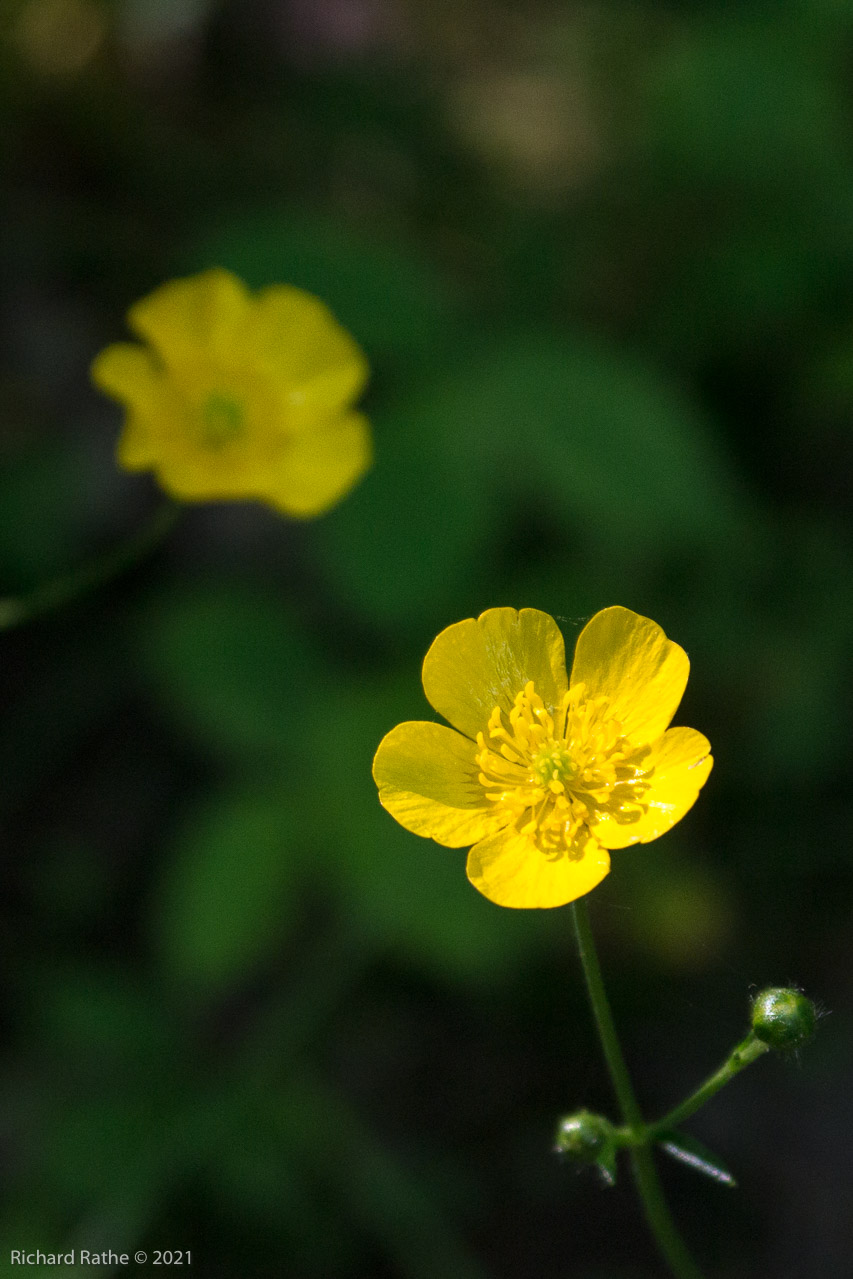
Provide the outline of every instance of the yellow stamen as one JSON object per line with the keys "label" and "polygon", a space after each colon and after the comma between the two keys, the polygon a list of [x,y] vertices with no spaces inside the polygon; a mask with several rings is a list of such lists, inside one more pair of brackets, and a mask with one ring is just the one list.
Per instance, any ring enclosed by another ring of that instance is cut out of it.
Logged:
{"label": "yellow stamen", "polygon": [[587,699],[583,683],[571,688],[554,708],[547,708],[530,681],[516,697],[508,715],[496,706],[489,717],[487,734],[478,733],[476,762],[487,799],[509,817],[509,824],[530,838],[547,857],[582,858],[596,821],[606,816],[622,824],[636,821],[648,810],[643,800],[652,770],[641,767],[650,750],[649,745],[628,742],[617,719],[610,714],[607,698]]}

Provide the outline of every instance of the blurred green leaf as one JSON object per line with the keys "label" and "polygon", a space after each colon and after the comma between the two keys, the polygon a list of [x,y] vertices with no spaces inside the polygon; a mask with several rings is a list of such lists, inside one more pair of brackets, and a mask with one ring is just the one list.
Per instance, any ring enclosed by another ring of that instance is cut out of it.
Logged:
{"label": "blurred green leaf", "polygon": [[39,969],[35,975],[38,997],[32,999],[30,1007],[44,1045],[42,1050],[45,1055],[54,1054],[66,1061],[92,1062],[97,1070],[119,1063],[125,1072],[140,1072],[148,1076],[169,1061],[174,1069],[178,1051],[175,1036],[165,1017],[162,1005],[137,977],[113,968],[65,964],[61,970]]}
{"label": "blurred green leaf", "polygon": [[385,626],[416,623],[427,618],[433,626],[465,607],[484,560],[493,526],[493,498],[470,463],[471,446],[463,422],[460,434],[441,415],[442,406],[427,389],[384,411],[376,421],[376,461],[373,469],[350,498],[312,530],[323,573],[346,602]]}
{"label": "blurred green leaf", "polygon": [[203,994],[215,993],[250,975],[258,965],[274,954],[287,935],[298,902],[296,885],[301,871],[300,849],[279,794],[263,792],[226,794],[211,800],[190,816],[175,838],[154,903],[152,927],[160,960],[168,978],[179,988]]}
{"label": "blurred green leaf", "polygon": [[474,470],[480,485],[537,504],[547,503],[582,526],[594,539],[630,555],[637,545],[691,545],[743,533],[748,515],[747,499],[717,446],[710,426],[696,405],[659,371],[627,352],[565,332],[547,330],[510,335],[436,385],[422,416],[434,422],[434,432],[459,469]]}
{"label": "blurred green leaf", "polygon": [[689,246],[670,269],[672,279],[664,304],[652,320],[653,340],[691,360],[708,361],[711,357],[742,358],[743,350],[759,342],[796,342],[804,326],[814,326],[827,274],[847,273],[853,263],[853,248],[847,232],[853,213],[853,173],[838,184],[838,202],[831,211],[804,206],[800,200],[746,217],[743,224]]}
{"label": "blurred green leaf", "polygon": [[763,12],[746,7],[686,25],[680,34],[666,43],[661,58],[648,69],[653,135],[658,155],[667,160],[679,181],[688,175],[723,181],[743,181],[754,187],[801,185],[806,179],[837,172],[847,161],[847,106],[839,78],[832,74],[837,54],[830,25],[814,23],[814,13],[799,16],[790,8]]}
{"label": "blurred green leaf", "polygon": [[853,212],[853,168],[849,154],[850,111],[839,59],[842,36],[833,20],[810,6],[798,15],[793,4],[772,11],[763,6],[742,6],[685,24],[645,70],[648,115],[645,120],[650,202],[647,212],[656,227],[649,238],[657,243],[663,287],[651,293],[652,312],[645,329],[668,350],[708,363],[716,352],[743,360],[745,347],[770,338],[798,344],[803,326],[813,327],[826,306],[827,279],[848,276],[853,260],[849,228]]}
{"label": "blurred green leaf", "polygon": [[320,664],[304,638],[298,632],[280,596],[270,588],[256,588],[245,582],[211,581],[203,584],[187,585],[154,596],[139,618],[138,635],[143,660],[153,687],[161,696],[164,709],[205,746],[228,755],[273,754],[280,763],[295,752],[294,722],[305,712],[306,692],[319,677]]}
{"label": "blurred green leaf", "polygon": [[522,476],[527,453],[531,490],[547,494],[556,505],[587,529],[596,541],[618,545],[629,558],[634,547],[667,546],[692,547],[745,533],[745,498],[696,405],[673,387],[661,373],[621,351],[556,336],[529,340],[499,356],[501,367],[489,370],[491,394],[483,403],[478,418],[486,441],[503,426],[506,438],[524,422],[530,423],[513,450]]}
{"label": "blurred green leaf", "polygon": [[747,495],[716,444],[708,422],[693,403],[654,368],[623,352],[554,330],[516,333],[494,342],[450,373],[441,373],[394,408],[387,409],[377,423],[377,464],[356,493],[315,530],[324,571],[344,597],[383,623],[428,619],[432,624],[471,607],[502,523],[520,510],[564,522],[567,536],[582,534],[585,544],[628,563],[640,556],[700,548],[716,551],[736,544],[741,558],[749,557],[755,538],[754,514]]}

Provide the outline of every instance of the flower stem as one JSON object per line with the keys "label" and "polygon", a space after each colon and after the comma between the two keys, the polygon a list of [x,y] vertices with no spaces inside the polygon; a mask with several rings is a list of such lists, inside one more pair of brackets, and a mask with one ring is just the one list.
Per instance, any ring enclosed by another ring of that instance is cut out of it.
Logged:
{"label": "flower stem", "polygon": [[[634,1134],[644,1133],[644,1124],[614,1023],[604,984],[591,928],[586,902],[582,899],[572,903],[572,913],[580,956],[591,1004],[606,1062],[625,1123]],[[671,1217],[648,1144],[630,1147],[630,1155],[635,1182],[649,1228],[675,1279],[701,1279],[701,1273],[693,1261]]]}
{"label": "flower stem", "polygon": [[742,1070],[768,1050],[770,1046],[761,1040],[751,1031],[742,1042],[735,1047],[721,1067],[704,1081],[696,1091],[656,1122],[647,1126],[640,1136],[644,1143],[654,1142],[690,1117]]}
{"label": "flower stem", "polygon": [[0,598],[0,631],[13,629],[85,596],[119,576],[142,560],[160,544],[174,526],[182,508],[179,503],[167,502],[159,508],[148,523],[126,540],[92,561],[44,583],[25,596]]}

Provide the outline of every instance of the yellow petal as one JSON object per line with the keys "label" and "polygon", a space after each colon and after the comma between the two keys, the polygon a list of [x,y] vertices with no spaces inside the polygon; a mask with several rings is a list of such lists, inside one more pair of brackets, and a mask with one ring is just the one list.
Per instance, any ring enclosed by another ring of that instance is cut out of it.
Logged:
{"label": "yellow petal", "polygon": [[187,501],[250,500],[269,500],[266,490],[270,482],[270,466],[265,466],[266,455],[255,450],[236,447],[218,452],[197,447],[194,442],[178,434],[166,440],[152,429],[151,434],[155,437],[156,457],[153,462],[160,485],[173,496]]}
{"label": "yellow petal", "polygon": [[258,496],[286,514],[303,518],[318,515],[330,508],[351,489],[370,465],[372,459],[371,436],[366,417],[357,413],[350,413],[325,424],[319,429],[294,436],[275,468],[265,479],[263,490]]}
{"label": "yellow petal", "polygon": [[161,438],[169,417],[165,404],[168,394],[162,373],[149,351],[136,344],[122,343],[109,346],[96,357],[91,368],[91,376],[95,386],[128,407],[126,421],[117,445],[117,462],[125,469],[134,471],[145,469],[155,464],[161,451]]}
{"label": "yellow petal", "polygon": [[166,283],[135,304],[127,314],[130,327],[154,346],[166,363],[178,362],[200,351],[227,361],[246,322],[251,302],[250,296],[244,284],[233,274],[221,268],[214,268],[198,275]]}
{"label": "yellow petal", "polygon": [[516,696],[531,679],[549,711],[556,706],[567,687],[563,636],[549,614],[533,609],[493,608],[479,616],[451,625],[439,634],[427,653],[423,667],[423,686],[430,704],[455,727],[472,738],[485,729],[492,710],[498,705],[508,713]]}
{"label": "yellow petal", "polygon": [[574,860],[565,856],[552,859],[541,852],[524,836],[511,831],[501,831],[482,840],[470,850],[467,863],[468,878],[481,893],[498,905],[516,908],[549,908],[563,905],[588,893],[606,876],[610,868],[610,856],[594,839],[590,840],[582,858]]}
{"label": "yellow petal", "polygon": [[693,805],[713,766],[710,744],[702,734],[690,728],[679,727],[668,730],[653,747],[651,756],[644,762],[644,767],[653,767],[649,790],[643,798],[649,809],[637,822],[621,824],[610,818],[597,822],[594,827],[594,835],[608,850],[651,841],[667,831],[682,818]]}
{"label": "yellow petal", "polygon": [[254,299],[243,338],[247,361],[262,364],[269,375],[285,388],[294,418],[336,415],[363,391],[368,376],[367,360],[357,343],[337,321],[326,305],[311,294],[290,286],[277,285],[263,290]]}
{"label": "yellow petal", "polygon": [[145,419],[130,411],[117,444],[116,455],[119,465],[126,470],[133,471],[148,469],[156,464],[159,451],[158,443],[146,424]]}
{"label": "yellow petal", "polygon": [[672,718],[684,692],[689,672],[689,661],[684,650],[668,639],[657,623],[619,606],[602,610],[591,619],[578,638],[571,678],[572,686],[584,682],[588,698],[607,697],[613,714],[621,721],[624,733],[635,741],[652,742],[661,736]]}
{"label": "yellow petal", "polygon": [[463,847],[494,831],[498,823],[493,806],[485,798],[484,789],[477,779],[478,771],[471,742],[449,728],[430,722],[405,722],[392,730],[381,742],[374,760],[373,775],[379,790],[380,802],[406,829],[450,847]]}
{"label": "yellow petal", "polygon": [[144,411],[149,408],[158,396],[162,376],[149,352],[137,344],[120,343],[107,346],[93,361],[90,372],[92,380],[96,386],[114,399]]}
{"label": "yellow petal", "polygon": [[198,501],[233,500],[245,499],[253,495],[245,492],[244,488],[230,476],[212,477],[207,469],[192,458],[180,454],[173,456],[159,453],[153,468],[159,485],[169,495],[181,501],[193,502]]}

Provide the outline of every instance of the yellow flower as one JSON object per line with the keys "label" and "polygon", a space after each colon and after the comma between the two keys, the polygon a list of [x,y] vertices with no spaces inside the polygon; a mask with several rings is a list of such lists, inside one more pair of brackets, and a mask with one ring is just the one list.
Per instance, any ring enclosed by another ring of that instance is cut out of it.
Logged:
{"label": "yellow flower", "polygon": [[692,806],[712,767],[709,741],[694,729],[668,727],[683,694],[689,671],[688,657],[655,623],[620,606],[597,612],[578,637],[571,677],[567,679],[563,636],[551,616],[534,609],[496,608],[446,628],[434,641],[423,664],[423,686],[429,702],[458,731],[433,722],[407,722],[396,727],[381,742],[372,767],[381,803],[406,829],[450,847],[473,845],[468,855],[467,876],[479,891],[499,905],[528,908],[561,906],[591,891],[610,870],[609,850],[653,840],[671,828]]}
{"label": "yellow flower", "polygon": [[117,453],[119,464],[127,470],[154,470],[163,489],[182,500],[255,498],[297,518],[317,515],[333,505],[355,484],[370,463],[370,435],[366,419],[351,408],[366,383],[368,368],[362,351],[320,300],[294,287],[277,285],[253,294],[230,272],[217,268],[189,278],[168,282],[132,306],[128,324],[148,346],[125,343],[109,346],[93,361],[92,376],[96,386],[128,407]]}

